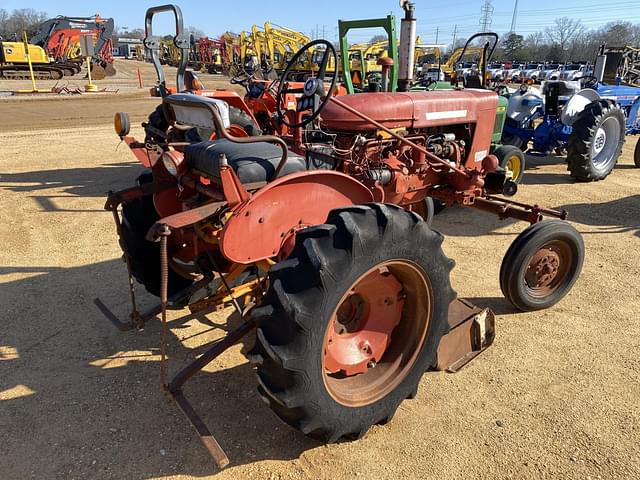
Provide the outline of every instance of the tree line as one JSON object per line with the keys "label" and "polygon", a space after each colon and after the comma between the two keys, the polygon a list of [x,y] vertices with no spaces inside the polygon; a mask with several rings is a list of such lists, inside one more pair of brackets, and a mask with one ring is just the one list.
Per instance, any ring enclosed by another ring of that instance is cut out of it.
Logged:
{"label": "tree line", "polygon": [[22,39],[23,32],[26,31],[29,38],[37,31],[38,25],[48,18],[49,18],[46,12],[39,11],[29,8],[13,10],[11,13],[4,9],[0,9],[0,38],[5,40]]}

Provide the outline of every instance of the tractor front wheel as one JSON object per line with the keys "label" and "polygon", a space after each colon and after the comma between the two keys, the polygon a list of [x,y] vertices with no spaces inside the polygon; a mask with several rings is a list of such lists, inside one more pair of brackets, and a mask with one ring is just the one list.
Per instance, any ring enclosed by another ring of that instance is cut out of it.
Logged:
{"label": "tractor front wheel", "polygon": [[369,204],[332,210],[325,224],[299,231],[291,257],[271,269],[269,289],[261,305],[252,312],[258,322],[256,345],[248,357],[257,365],[258,391],[278,417],[305,434],[324,442],[335,442],[341,438],[356,439],[364,435],[371,425],[388,422],[404,399],[414,397],[423,373],[436,363],[436,352],[441,338],[448,329],[448,305],[456,297],[450,285],[449,273],[454,264],[441,250],[442,235],[432,230],[415,214],[389,204]]}
{"label": "tractor front wheel", "polygon": [[500,286],[505,297],[517,308],[523,311],[530,311],[548,308],[560,301],[570,290],[581,272],[584,256],[584,245],[581,235],[567,222],[559,220],[549,220],[532,225],[519,234],[509,248],[503,260],[500,271]]}
{"label": "tractor front wheel", "polygon": [[525,158],[524,154],[520,148],[512,145],[503,145],[495,149],[494,154],[498,159],[499,165],[512,175],[511,180],[517,184],[519,184],[524,176],[525,164]]}
{"label": "tractor front wheel", "polygon": [[635,147],[634,156],[634,162],[636,167],[640,168],[640,137],[639,137]]}
{"label": "tractor front wheel", "polygon": [[435,204],[434,200],[430,197],[426,197],[422,200],[412,205],[412,211],[419,215],[427,224],[427,225],[431,226],[432,221],[435,214]]}

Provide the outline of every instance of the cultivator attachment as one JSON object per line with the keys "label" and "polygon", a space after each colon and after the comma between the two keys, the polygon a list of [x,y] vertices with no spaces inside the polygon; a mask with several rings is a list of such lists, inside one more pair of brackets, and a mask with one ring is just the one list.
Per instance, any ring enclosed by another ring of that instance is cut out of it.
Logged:
{"label": "cultivator attachment", "polygon": [[[237,300],[261,289],[260,278],[231,288],[223,275],[218,272],[221,281],[217,290],[188,306],[191,313],[209,310],[213,306],[233,305],[242,318],[242,323],[219,340],[213,342],[205,352],[177,373],[170,381],[166,380],[166,345],[167,327],[166,310],[171,305],[185,305],[196,291],[206,288],[214,280],[214,276],[206,276],[189,287],[173,295],[172,299],[167,299],[167,241],[168,231],[159,232],[161,255],[161,284],[160,304],[143,313],[138,312],[135,298],[134,283],[129,264],[129,257],[124,244],[124,258],[129,270],[129,286],[131,295],[132,311],[127,322],[118,319],[101,300],[95,298],[94,302],[107,319],[121,331],[143,328],[147,321],[159,315],[162,323],[160,347],[161,354],[160,371],[161,388],[167,393],[181,410],[196,431],[205,447],[218,467],[223,468],[229,464],[228,457],[203,420],[184,395],[182,387],[193,376],[254,330],[257,325],[249,310],[241,310]],[[433,370],[456,372],[490,346],[495,338],[495,315],[489,308],[482,309],[463,299],[454,299],[449,306],[449,332],[442,337],[437,352],[437,363]],[[112,204],[117,230],[121,232],[121,225],[116,203]]]}

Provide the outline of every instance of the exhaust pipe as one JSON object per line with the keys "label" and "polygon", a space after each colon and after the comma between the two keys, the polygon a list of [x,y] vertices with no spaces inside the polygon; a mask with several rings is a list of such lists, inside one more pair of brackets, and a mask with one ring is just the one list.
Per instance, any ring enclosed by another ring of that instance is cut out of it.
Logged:
{"label": "exhaust pipe", "polygon": [[398,65],[398,91],[408,91],[414,78],[414,62],[416,39],[416,20],[414,16],[414,4],[407,0],[400,0],[400,5],[405,12],[405,16],[401,21],[401,28]]}

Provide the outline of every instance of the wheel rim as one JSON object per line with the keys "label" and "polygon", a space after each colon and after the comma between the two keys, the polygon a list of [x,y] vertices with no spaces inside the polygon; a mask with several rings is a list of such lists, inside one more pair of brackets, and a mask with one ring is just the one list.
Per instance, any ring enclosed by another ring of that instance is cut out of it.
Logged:
{"label": "wheel rim", "polygon": [[512,181],[516,181],[520,178],[522,171],[522,167],[519,155],[513,155],[509,156],[506,162],[505,167],[507,171],[512,173]]}
{"label": "wheel rim", "polygon": [[341,298],[328,323],[323,342],[322,369],[323,380],[329,393],[338,403],[352,407],[370,404],[382,398],[395,389],[411,371],[425,342],[432,315],[433,297],[430,281],[422,269],[413,263],[402,260],[392,260],[376,265],[358,278]]}
{"label": "wheel rim", "polygon": [[561,287],[568,278],[574,255],[572,250],[568,244],[562,241],[554,240],[542,246],[530,259],[525,269],[525,283],[531,296],[537,298],[543,298],[548,296]]}
{"label": "wheel rim", "polygon": [[594,167],[600,170],[607,170],[612,162],[615,162],[618,145],[620,139],[619,122],[613,117],[607,117],[598,128],[591,145],[591,154]]}

